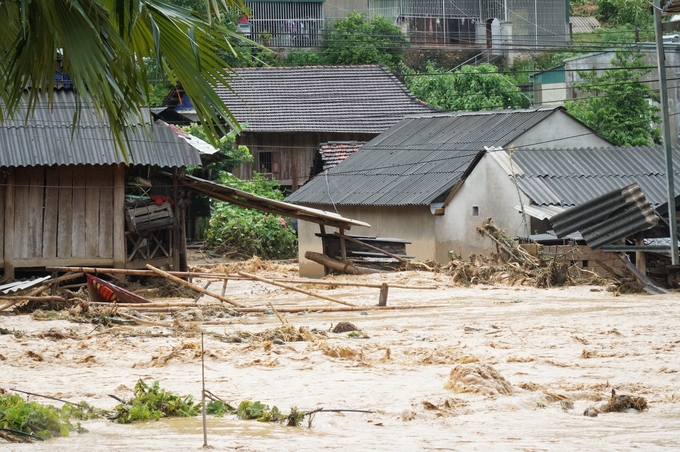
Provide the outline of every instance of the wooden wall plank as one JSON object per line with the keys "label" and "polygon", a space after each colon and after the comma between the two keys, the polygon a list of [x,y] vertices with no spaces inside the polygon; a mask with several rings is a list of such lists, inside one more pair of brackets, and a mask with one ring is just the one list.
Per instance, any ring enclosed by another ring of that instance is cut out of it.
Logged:
{"label": "wooden wall plank", "polygon": [[58,169],[59,179],[59,193],[58,206],[59,212],[58,216],[57,247],[57,256],[60,258],[68,258],[72,257],[72,241],[73,219],[73,178],[74,168],[71,166],[63,166]]}
{"label": "wooden wall plank", "polygon": [[99,216],[100,181],[98,180],[99,174],[99,169],[94,167],[87,167],[85,182],[87,186],[85,208],[85,256],[89,258],[97,257],[98,253],[100,229]]}
{"label": "wooden wall plank", "polygon": [[114,169],[114,174],[113,179],[114,183],[113,204],[113,255],[114,267],[119,268],[124,268],[126,260],[126,245],[124,207],[125,198],[125,165],[117,165]]}
{"label": "wooden wall plank", "polygon": [[58,218],[59,196],[59,190],[57,187],[59,184],[59,172],[58,167],[50,167],[46,169],[45,180],[45,189],[44,214],[42,244],[42,256],[45,258],[54,258],[57,254],[57,234]]}
{"label": "wooden wall plank", "polygon": [[87,256],[86,251],[86,193],[87,171],[86,167],[79,165],[74,168],[73,179],[73,214],[71,244],[72,242],[72,257],[78,257],[82,258]]}
{"label": "wooden wall plank", "polygon": [[[6,187],[8,180],[8,174],[0,171],[0,212],[4,214],[5,210],[5,205]],[[4,221],[0,221],[0,262],[4,260]]]}
{"label": "wooden wall plank", "polygon": [[99,232],[98,257],[103,258],[113,258],[113,223],[114,219],[113,204],[114,191],[113,188],[113,175],[116,167],[112,165],[98,167],[100,188],[99,207]]}
{"label": "wooden wall plank", "polygon": [[33,167],[30,173],[29,213],[28,250],[28,254],[29,258],[42,258],[42,242],[43,230],[44,208],[45,184],[45,167]]}
{"label": "wooden wall plank", "polygon": [[28,256],[28,241],[29,227],[28,223],[29,213],[29,202],[30,168],[15,168],[15,187],[14,218],[15,222],[14,229],[14,241],[15,245],[14,254],[15,259],[26,259]]}
{"label": "wooden wall plank", "polygon": [[4,274],[5,278],[10,280],[14,278],[15,234],[14,235],[15,215],[15,210],[14,206],[16,205],[15,198],[15,170],[10,168],[7,177],[7,184],[5,192],[4,229],[4,251],[3,255],[4,261]]}

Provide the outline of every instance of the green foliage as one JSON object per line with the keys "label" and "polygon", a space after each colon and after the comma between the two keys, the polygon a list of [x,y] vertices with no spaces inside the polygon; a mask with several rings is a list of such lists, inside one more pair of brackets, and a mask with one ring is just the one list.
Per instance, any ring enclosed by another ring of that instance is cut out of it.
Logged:
{"label": "green foliage", "polygon": [[[219,251],[223,251],[236,249],[244,257],[258,256],[264,259],[285,259],[294,257],[297,252],[297,239],[291,227],[291,219],[283,219],[288,227],[284,227],[277,216],[256,210],[244,208],[234,204],[216,201],[214,211],[207,234],[207,245]],[[228,173],[222,173],[220,182],[231,187],[276,200],[283,200],[284,196],[276,181],[270,181],[258,173],[254,173],[252,180],[248,181],[241,180]]]}
{"label": "green foliage", "polygon": [[44,405],[37,402],[27,402],[17,394],[6,394],[0,396],[0,427],[7,428],[33,434],[45,439],[57,436],[67,437],[71,431],[83,431],[78,423],[75,427],[70,423],[69,418],[72,411],[68,409],[62,409],[49,405]]}
{"label": "green foliage", "polygon": [[189,395],[182,397],[161,388],[158,381],[155,381],[152,386],[147,385],[141,378],[137,383],[134,389],[134,398],[127,403],[121,403],[115,407],[115,413],[112,419],[118,423],[127,424],[136,421],[157,420],[162,417],[171,416],[185,417],[198,415],[200,411],[200,404],[193,401],[193,396]]}
{"label": "green foliage", "polygon": [[466,65],[451,74],[428,63],[426,76],[409,75],[405,79],[406,84],[410,91],[418,98],[423,101],[448,111],[470,111],[489,110],[509,108],[525,108],[529,106],[529,101],[512,82],[499,73],[497,67],[489,64],[483,64],[476,66]]}
{"label": "green foliage", "polygon": [[296,49],[291,51],[286,57],[280,60],[279,65],[291,67],[302,66],[322,66],[330,64],[324,54],[316,52]]}
{"label": "green foliage", "polygon": [[563,64],[565,59],[584,54],[584,52],[574,51],[566,51],[557,53],[549,52],[541,53],[536,56],[528,56],[517,58],[514,62],[512,68],[504,68],[504,72],[507,72],[507,77],[513,81],[517,85],[521,83],[527,83],[531,81],[531,71],[539,72],[554,68]]}
{"label": "green foliage", "polygon": [[645,0],[599,0],[597,6],[596,16],[601,21],[613,26],[627,24],[636,25],[640,27],[650,26],[653,22],[653,16],[650,3]]}
{"label": "green foliage", "polygon": [[658,102],[658,94],[647,84],[641,80],[642,76],[649,73],[651,69],[633,69],[645,65],[642,59],[643,54],[636,50],[618,51],[615,58],[611,60],[612,66],[617,69],[605,71],[599,75],[595,71],[578,71],[579,76],[585,81],[574,85],[589,97],[568,102],[564,105],[569,113],[618,146],[641,146],[661,143],[661,131],[655,124],[660,124],[661,120],[659,107],[649,104],[650,99]]}
{"label": "green foliage", "polygon": [[399,28],[383,16],[377,16],[368,21],[366,15],[354,11],[345,18],[334,23],[326,31],[324,41],[324,55],[330,64],[382,64],[393,70],[403,61],[403,50],[407,45],[407,40]]}
{"label": "green foliage", "polygon": [[[235,139],[237,132],[233,130],[226,135],[220,138],[217,144],[218,151],[220,155],[219,161],[209,164],[208,167],[216,171],[224,171],[231,172],[236,167],[244,163],[248,163],[253,161],[253,157],[250,152],[247,146],[235,146]],[[202,126],[193,122],[190,126],[186,126],[181,129],[194,136],[203,140],[208,139]]]}

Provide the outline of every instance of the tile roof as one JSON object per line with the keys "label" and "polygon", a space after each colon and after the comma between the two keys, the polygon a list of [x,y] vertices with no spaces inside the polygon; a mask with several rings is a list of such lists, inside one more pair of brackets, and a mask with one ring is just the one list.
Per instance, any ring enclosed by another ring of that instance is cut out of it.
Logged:
{"label": "tile roof", "polygon": [[[582,204],[596,197],[637,182],[645,196],[653,207],[667,202],[666,162],[664,148],[659,146],[639,147],[584,148],[555,150],[533,149],[517,149],[511,158],[518,168],[517,183],[522,190],[536,205],[553,205],[567,207]],[[680,147],[676,146],[673,149],[673,166],[676,195],[680,189]]]}
{"label": "tile roof", "polygon": [[388,69],[375,65],[351,66],[287,67],[238,68],[231,84],[232,91],[220,84],[216,91],[240,123],[247,123],[247,131],[262,132],[331,132],[380,133],[407,115],[422,113],[432,113],[435,109],[417,100]]}
{"label": "tile roof", "polygon": [[[108,122],[103,120],[91,109],[83,105],[79,122],[73,135],[72,125],[76,102],[76,94],[70,90],[56,90],[54,94],[52,108],[48,107],[46,99],[37,106],[32,117],[25,121],[25,110],[19,110],[13,119],[5,119],[0,125],[0,167],[13,167],[47,165],[75,165],[79,164],[96,165],[125,163],[124,157],[115,147]],[[186,141],[178,136],[166,125],[159,123],[151,127],[151,139],[141,125],[130,129],[129,142],[130,150],[129,161],[134,164],[149,165],[157,165],[163,167],[178,167],[201,164],[198,154]]]}
{"label": "tile roof", "polygon": [[508,110],[487,112],[434,114],[404,119],[365,145],[361,150],[349,157],[341,164],[310,181],[286,199],[290,202],[320,204],[393,206],[402,205],[428,205],[453,187],[481,156],[485,146],[506,146],[529,129],[555,112],[558,108],[543,108],[535,110]]}
{"label": "tile roof", "polygon": [[323,143],[320,145],[318,151],[323,162],[323,170],[326,171],[338,165],[348,157],[358,151],[367,142],[347,141],[344,142],[334,141]]}

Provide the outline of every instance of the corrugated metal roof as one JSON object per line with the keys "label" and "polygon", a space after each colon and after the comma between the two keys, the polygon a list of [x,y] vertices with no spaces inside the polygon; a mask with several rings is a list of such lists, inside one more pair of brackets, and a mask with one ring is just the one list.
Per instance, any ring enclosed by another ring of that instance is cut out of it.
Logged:
{"label": "corrugated metal roof", "polygon": [[601,27],[601,25],[597,18],[591,16],[587,17],[572,16],[569,20],[572,26],[572,33],[589,33]]}
{"label": "corrugated metal roof", "polygon": [[[7,119],[0,123],[0,167],[13,167],[47,165],[99,165],[125,163],[124,155],[117,150],[107,121],[100,119],[94,110],[83,105],[80,120],[73,133],[72,123],[76,104],[76,94],[69,90],[59,90],[54,92],[53,105],[49,107],[46,99],[37,106],[32,117],[25,121],[25,110],[19,110],[13,119]],[[165,124],[154,124],[152,128],[149,121],[150,134],[140,125],[130,129],[129,140],[130,153],[129,160],[132,164],[149,165],[157,165],[163,167],[179,167],[201,164],[198,153],[183,139],[179,137]]]}
{"label": "corrugated metal roof", "polygon": [[593,249],[606,245],[644,230],[650,229],[658,223],[659,217],[654,213],[637,183],[619,189],[614,190],[576,206],[552,217],[550,222],[559,238],[565,237],[573,232],[580,231],[589,246]]}
{"label": "corrugated metal roof", "polygon": [[[407,115],[432,112],[437,110],[416,99],[395,76],[382,66],[372,65],[355,66],[281,67],[236,68],[231,84],[231,90],[221,85],[215,90],[241,124],[247,123],[247,131],[260,132],[331,132],[380,133]],[[166,97],[166,105],[177,105],[177,95]]]}
{"label": "corrugated metal roof", "polygon": [[564,212],[564,208],[553,206],[544,206],[526,205],[522,206],[517,204],[514,209],[524,213],[539,220],[549,219],[553,216],[559,213]]}
{"label": "corrugated metal roof", "polygon": [[433,114],[404,119],[365,145],[362,149],[346,159],[343,163],[310,181],[286,199],[290,202],[319,204],[395,206],[402,205],[428,205],[453,187],[483,152],[485,146],[506,146],[529,129],[555,112],[556,108],[544,108],[535,110],[509,110],[488,112]]}
{"label": "corrugated metal roof", "polygon": [[[543,149],[518,149],[513,154],[513,161],[518,168],[517,182],[521,189],[536,205],[553,205],[567,207],[582,204],[596,197],[634,183],[638,183],[647,200],[655,207],[667,201],[667,192],[665,152],[663,147],[650,146],[648,147],[624,147],[547,150]],[[674,179],[677,194],[680,187],[680,147],[676,146],[673,150]]]}

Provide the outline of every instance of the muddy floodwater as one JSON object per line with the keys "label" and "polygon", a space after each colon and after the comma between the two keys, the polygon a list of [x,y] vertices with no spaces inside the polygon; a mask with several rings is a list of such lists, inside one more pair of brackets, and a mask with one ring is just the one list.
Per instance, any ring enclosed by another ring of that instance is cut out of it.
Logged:
{"label": "muddy floodwater", "polygon": [[[547,289],[501,286],[453,286],[447,277],[418,271],[342,278],[346,280],[438,286],[435,290],[389,289],[387,306],[434,306],[428,309],[336,312],[317,313],[312,307],[341,305],[259,282],[230,281],[225,295],[246,306],[310,306],[309,312],[281,314],[290,325],[328,332],[319,340],[281,343],[253,340],[233,343],[223,340],[245,332],[256,333],[282,326],[273,312],[215,316],[195,307],[177,315],[187,331],[146,325],[110,331],[96,325],[62,320],[36,320],[28,314],[3,313],[0,327],[22,333],[0,335],[0,389],[19,389],[110,409],[117,403],[109,394],[128,399],[137,380],[159,381],[162,387],[177,393],[201,395],[200,328],[204,334],[206,389],[235,405],[246,399],[276,406],[286,412],[293,406],[303,409],[369,410],[364,412],[321,412],[300,427],[240,420],[234,416],[208,417],[208,443],[216,450],[263,451],[359,450],[380,451],[460,450],[469,451],[680,450],[680,321],[678,292],[665,295],[627,294],[616,296],[604,287],[586,286]],[[31,444],[0,443],[0,451],[199,450],[204,443],[200,416],[121,425],[104,420],[85,421],[88,432]],[[369,308],[378,302],[379,288],[309,286],[305,289]],[[612,391],[646,398],[648,410],[583,416],[584,410],[607,403]],[[354,324],[363,334],[333,333],[328,330],[342,321]],[[59,340],[44,333],[51,330],[65,333]],[[219,303],[205,296],[198,305]]]}

